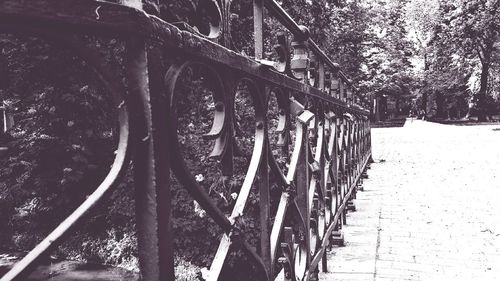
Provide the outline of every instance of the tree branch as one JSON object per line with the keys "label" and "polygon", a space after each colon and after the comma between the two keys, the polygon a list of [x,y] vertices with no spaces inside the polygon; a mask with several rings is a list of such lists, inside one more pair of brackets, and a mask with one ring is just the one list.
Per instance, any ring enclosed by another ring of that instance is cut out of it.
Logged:
{"label": "tree branch", "polygon": [[[481,50],[476,47],[475,49],[478,55],[482,65],[483,63],[484,65],[484,59],[481,53]],[[480,47],[480,44],[479,45]]]}
{"label": "tree branch", "polygon": [[481,50],[483,53],[483,55],[486,51],[486,49],[485,46],[481,43],[483,42],[478,41],[476,42],[481,49]]}

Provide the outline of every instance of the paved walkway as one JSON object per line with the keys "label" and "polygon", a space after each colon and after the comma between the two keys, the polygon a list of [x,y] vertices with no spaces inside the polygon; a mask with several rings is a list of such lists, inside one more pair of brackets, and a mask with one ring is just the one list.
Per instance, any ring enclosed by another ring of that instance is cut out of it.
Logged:
{"label": "paved walkway", "polygon": [[329,272],[320,276],[320,281],[344,280],[500,280],[500,126],[459,126],[443,125],[415,120],[400,128],[372,129],[372,139],[374,163],[364,184],[365,192],[359,192],[355,201],[358,211],[348,215],[347,221],[348,225],[344,228],[346,247],[334,249],[329,255]]}

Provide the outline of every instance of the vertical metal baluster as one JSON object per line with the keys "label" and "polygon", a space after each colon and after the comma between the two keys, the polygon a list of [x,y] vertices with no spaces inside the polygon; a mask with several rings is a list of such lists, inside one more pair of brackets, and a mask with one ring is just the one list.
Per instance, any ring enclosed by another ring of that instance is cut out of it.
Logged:
{"label": "vertical metal baluster", "polygon": [[339,76],[338,81],[338,99],[342,100],[343,102],[344,100],[343,96],[344,90],[344,84],[341,78]]}
{"label": "vertical metal baluster", "polygon": [[[345,118],[342,118],[341,128],[342,138],[342,189],[341,202],[343,202],[346,196],[348,187],[348,181],[347,174],[348,172],[347,167],[348,149],[347,144],[347,140],[349,129],[347,121]],[[344,205],[344,208],[342,212],[342,223],[344,226],[347,222],[346,221],[346,209]],[[341,83],[342,87],[343,89],[343,83]],[[346,100],[343,97],[342,100]]]}
{"label": "vertical metal baluster", "polygon": [[[310,177],[311,179],[309,168],[309,152],[308,125],[312,118],[312,116],[307,116],[306,111],[298,117],[297,126],[302,126],[303,131],[302,138],[303,146],[300,151],[297,167],[296,178],[297,197],[296,198],[297,204],[302,217],[304,220],[305,228],[299,237],[300,241],[304,243],[306,250],[306,264],[309,265],[311,260],[310,245],[310,220],[309,191]],[[300,118],[303,116],[308,118]]]}
{"label": "vertical metal baluster", "polygon": [[254,35],[255,59],[259,60],[263,58],[264,46],[263,31],[264,15],[263,0],[254,0],[253,3],[254,25]]}
{"label": "vertical metal baluster", "polygon": [[[142,279],[154,281],[175,280],[174,273],[172,238],[170,227],[170,198],[168,149],[165,121],[168,115],[166,100],[159,97],[156,80],[152,88],[156,95],[151,94],[150,90],[147,51],[145,42],[141,39],[131,40],[127,42],[126,49],[127,53],[126,62],[128,88],[130,96],[136,99],[132,104],[136,104],[135,114],[140,115],[134,117],[142,120],[139,124],[135,123],[136,136],[139,138],[134,159],[136,196],[136,209],[138,236],[139,261]],[[161,75],[159,72],[153,75]]]}
{"label": "vertical metal baluster", "polygon": [[168,278],[175,278],[174,274],[173,247],[173,235],[171,225],[171,207],[170,180],[170,162],[167,126],[165,126],[166,121],[170,113],[169,109],[170,105],[166,96],[166,91],[164,81],[164,75],[167,71],[162,64],[163,60],[161,54],[160,47],[154,46],[148,53],[149,88],[150,90],[152,114],[153,141],[156,167],[155,175],[157,194],[158,230],[159,240],[160,274],[161,281],[170,279]]}
{"label": "vertical metal baluster", "polygon": [[[319,158],[320,174],[320,181],[319,185],[321,190],[320,197],[320,215],[322,215],[324,219],[322,223],[318,219],[318,224],[323,223],[323,233],[317,235],[321,235],[321,239],[320,243],[327,239],[326,234],[329,225],[326,225],[326,218],[325,218],[327,210],[326,208],[327,198],[327,178],[329,172],[325,171],[327,163],[326,162],[325,156],[328,152],[328,145],[329,136],[327,133],[330,129],[326,127],[330,124],[326,121],[326,117],[323,112],[322,119],[318,122],[322,122],[321,126],[317,125],[322,135],[322,139],[318,141],[321,148],[315,152],[320,154]],[[324,64],[320,61],[319,70],[319,84],[322,90],[324,89]],[[323,252],[321,263],[322,272],[327,272],[327,263],[326,248]],[[317,229],[320,231],[320,228]]]}
{"label": "vertical metal baluster", "polygon": [[360,119],[358,121],[358,142],[357,146],[358,152],[357,158],[358,164],[358,176],[361,174],[363,166],[362,166],[364,162],[362,161],[363,157],[362,158],[363,152],[362,153],[363,135],[363,121],[364,120]]}
{"label": "vertical metal baluster", "polygon": [[350,188],[354,183],[355,179],[354,175],[355,167],[355,140],[356,124],[353,119],[351,126],[351,140],[350,147],[351,145],[350,152],[351,150],[350,154],[349,159],[350,157]]}
{"label": "vertical metal baluster", "polygon": [[325,89],[325,71],[324,62],[320,59],[319,58],[318,67],[318,86],[320,90],[324,91]]}
{"label": "vertical metal baluster", "polygon": [[343,97],[343,101],[349,104],[348,97],[348,87],[347,82],[345,82],[344,87],[343,94],[342,92]]}
{"label": "vertical metal baluster", "polygon": [[[353,191],[354,193],[353,199],[356,199],[357,191],[357,185],[359,181],[359,179],[357,178],[359,166],[358,167],[359,161],[358,155],[359,127],[359,123],[357,119],[354,119],[354,127],[355,125],[353,140],[353,166],[352,173],[354,189]],[[353,201],[352,207],[352,211],[356,210],[355,206]]]}
{"label": "vertical metal baluster", "polygon": [[[335,215],[339,214],[339,208],[343,200],[342,195],[342,169],[341,171],[342,163],[342,134],[341,118],[337,116],[341,114],[337,109],[336,113],[337,117],[335,119],[335,150],[333,154],[334,163],[335,167],[334,174],[335,178],[334,183],[334,191],[336,203],[335,205],[334,214]],[[335,223],[334,231],[332,232],[331,241],[333,245],[344,246],[343,235],[341,231],[342,225],[342,216],[340,215],[338,220]]]}
{"label": "vertical metal baluster", "polygon": [[[268,278],[272,279],[273,274],[272,269],[270,242],[270,200],[269,177],[268,150],[268,141],[264,141],[262,157],[260,161],[258,182],[259,190],[261,234],[260,249],[260,253],[262,260],[265,264]],[[270,94],[270,88],[266,86],[262,93],[266,93],[261,105],[264,112],[264,117],[267,116],[267,99]],[[268,139],[268,128],[266,119],[257,121],[257,126],[263,127],[265,132],[265,138]]]}
{"label": "vertical metal baluster", "polygon": [[[172,236],[170,228],[170,213],[171,203],[169,178],[170,174],[168,159],[168,150],[166,128],[164,123],[168,115],[166,100],[159,98],[163,88],[161,69],[159,65],[158,52],[154,53],[155,58],[148,60],[147,44],[142,39],[131,39],[127,42],[126,49],[127,53],[126,62],[128,90],[131,97],[137,100],[131,104],[136,105],[135,113],[142,116],[134,116],[142,122],[135,124],[136,137],[140,138],[134,158],[136,200],[136,210],[138,237],[139,262],[142,279],[155,281],[166,280],[175,280],[173,259]],[[121,0],[122,4],[142,10],[143,4],[141,0]],[[158,4],[156,0],[152,0],[152,4]]]}
{"label": "vertical metal baluster", "polygon": [[338,98],[339,98],[340,88],[339,90],[340,84],[339,86],[340,79],[339,81],[338,74],[336,73],[332,73],[331,76],[331,92],[333,97]]}
{"label": "vertical metal baluster", "polygon": [[[332,88],[331,90],[332,82],[332,76],[330,71],[325,71],[324,76],[324,89],[325,93],[329,96],[332,96]],[[323,64],[323,68],[324,70],[324,66]]]}
{"label": "vertical metal baluster", "polygon": [[361,165],[361,147],[360,145],[362,140],[361,137],[361,133],[362,125],[358,119],[357,122],[357,128],[356,149],[356,178],[359,178]]}
{"label": "vertical metal baluster", "polygon": [[[355,153],[355,135],[356,127],[355,122],[354,120],[350,120],[351,132],[350,131],[349,144],[349,189],[350,191],[353,187],[355,179],[354,174],[355,161],[354,157]],[[354,204],[353,200],[355,197],[355,189],[352,189],[352,191],[348,202],[347,209],[349,211],[353,211],[354,209]]]}

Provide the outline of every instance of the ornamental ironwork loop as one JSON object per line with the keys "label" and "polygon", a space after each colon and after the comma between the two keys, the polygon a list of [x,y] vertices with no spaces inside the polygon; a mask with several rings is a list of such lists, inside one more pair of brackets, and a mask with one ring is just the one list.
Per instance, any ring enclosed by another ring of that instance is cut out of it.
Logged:
{"label": "ornamental ironwork loop", "polygon": [[[121,180],[130,160],[134,160],[140,271],[143,280],[174,280],[173,235],[170,225],[171,200],[170,193],[170,171],[223,231],[217,251],[209,269],[203,272],[204,280],[218,280],[231,250],[242,249],[254,262],[258,280],[316,280],[320,265],[326,271],[326,250],[342,239],[341,228],[346,222],[346,212],[355,208],[352,203],[371,157],[369,112],[355,101],[367,104],[347,77],[310,37],[308,29],[297,24],[275,0],[254,0],[254,56],[250,57],[235,52],[231,37],[231,0],[200,0],[192,8],[192,18],[186,22],[168,23],[157,17],[159,4],[154,1],[127,0],[120,4],[90,0],[0,0],[0,32],[29,33],[45,37],[70,49],[87,63],[111,94],[119,115],[119,145],[113,165],[107,177],[83,203],[11,270],[1,280],[23,280],[50,251],[60,243],[73,226]],[[210,82],[214,106],[211,129],[202,137],[214,143],[210,157],[220,160],[222,173],[229,176],[233,171],[233,162],[238,144],[235,137],[239,128],[235,111],[235,96],[242,91],[247,93],[253,108],[255,122],[248,168],[230,213],[222,211],[198,182],[186,163],[179,141],[178,90],[181,75],[192,68],[201,68]],[[125,43],[124,78],[110,71],[102,55],[96,50],[84,44],[79,34],[122,39]],[[238,220],[244,215],[251,192],[259,194],[260,242],[257,250],[249,242]],[[264,49],[264,8],[294,36],[290,38],[284,33],[279,33],[274,49],[278,60],[267,59]],[[275,206],[271,206],[270,177],[274,179],[280,191]],[[269,115],[277,116],[276,138],[271,137]],[[271,147],[278,147],[286,163],[282,164]],[[275,107],[270,105],[273,98],[277,101]]]}

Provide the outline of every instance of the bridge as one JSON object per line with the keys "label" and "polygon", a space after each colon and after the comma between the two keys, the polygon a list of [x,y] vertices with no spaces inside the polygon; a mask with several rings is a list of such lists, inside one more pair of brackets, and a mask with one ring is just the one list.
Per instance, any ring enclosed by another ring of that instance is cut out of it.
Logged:
{"label": "bridge", "polygon": [[[96,1],[92,0],[0,0],[0,32],[36,36],[67,49],[86,63],[110,95],[117,113],[117,148],[114,161],[106,177],[79,206],[25,256],[4,274],[0,280],[176,280],[173,241],[176,235],[172,228],[172,189],[178,183],[195,201],[200,216],[208,216],[221,232],[211,265],[201,271],[202,280],[239,280],[242,276],[223,276],[231,260],[249,261],[256,280],[493,280],[500,274],[500,233],[498,217],[499,179],[496,175],[500,153],[497,143],[498,126],[456,127],[409,119],[402,128],[371,129],[368,109],[372,102],[361,95],[339,65],[326,55],[311,38],[307,27],[298,25],[275,0],[253,0],[253,53],[250,57],[237,50],[231,39],[231,1],[199,0],[193,8],[197,17],[191,24],[166,22],[158,17],[158,2],[151,0]],[[127,169],[132,166],[134,177],[139,267],[139,274],[124,273],[119,270],[85,271],[70,263],[64,263],[66,272],[54,277],[47,263],[49,254],[63,243],[99,204],[126,179]],[[207,157],[217,164],[215,169],[187,159],[186,135],[196,127],[186,116],[193,119],[208,118],[210,125],[191,150],[207,150]],[[88,44],[87,38],[115,39],[123,45],[123,58],[118,60],[124,72],[110,68],[102,51]],[[207,100],[206,116],[202,116],[182,94],[183,81],[196,73],[210,90],[199,93],[198,100]],[[206,185],[202,171],[209,169],[219,173],[232,198],[222,198],[230,208],[222,208]],[[279,22],[287,32],[277,32],[275,38],[265,38],[264,20],[267,16]],[[1,106],[4,131],[15,125],[10,106]],[[266,53],[265,40],[275,42],[274,54]],[[0,157],[12,152],[0,143]],[[256,223],[247,223],[250,216]]]}
{"label": "bridge", "polygon": [[[142,280],[175,280],[170,217],[171,210],[170,169],[175,177],[222,230],[219,246],[211,265],[203,274],[204,280],[218,280],[230,254],[240,249],[253,264],[257,280],[317,280],[320,264],[323,271],[327,270],[326,250],[333,244],[343,243],[342,227],[347,223],[346,218],[371,158],[369,111],[363,107],[368,104],[345,74],[318,46],[310,37],[307,27],[298,25],[275,0],[254,0],[254,55],[250,58],[231,49],[230,1],[198,1],[196,26],[168,23],[158,17],[158,2],[131,0],[114,3],[101,1],[63,0],[47,0],[27,1],[1,0],[0,5],[0,24],[2,32],[28,34],[42,37],[54,44],[62,44],[88,64],[110,94],[118,111],[119,142],[112,168],[104,180],[83,203],[4,276],[1,280],[24,280],[36,267],[106,195],[118,185],[131,159],[134,164],[140,273]],[[185,162],[179,139],[181,111],[178,92],[180,77],[196,68],[201,68],[212,90],[213,110],[212,128],[202,137],[214,144],[210,157],[219,160],[221,173],[226,177],[233,175],[238,152],[237,131],[241,130],[236,110],[239,95],[244,95],[253,111],[254,131],[250,144],[253,148],[244,178],[231,211],[225,214],[214,202]],[[113,38],[124,43],[123,76],[109,69],[101,52],[85,44],[83,35]],[[277,34],[274,60],[264,53],[264,8],[290,32]],[[256,247],[247,240],[243,221],[251,194],[258,194],[259,241]],[[271,130],[268,119],[271,114],[277,117],[277,127]],[[271,193],[271,178],[280,191],[276,199]],[[276,107],[270,107],[270,100],[275,100]],[[279,164],[278,157],[284,159],[285,165]]]}

